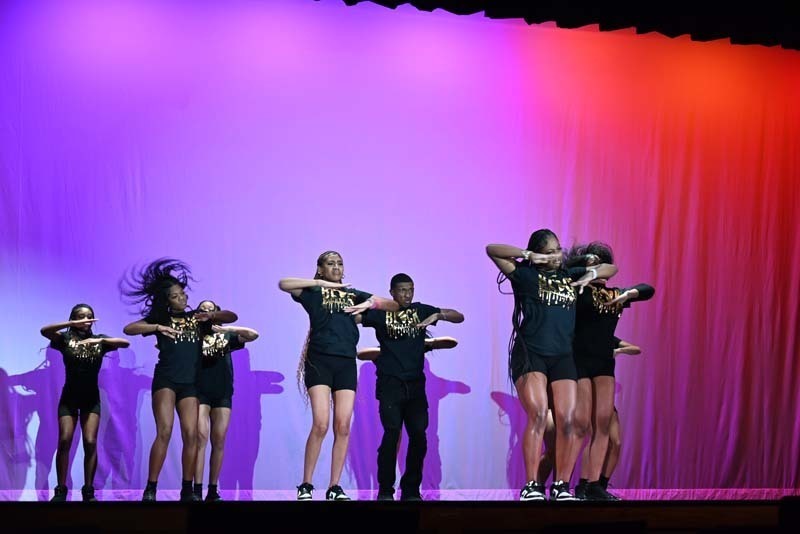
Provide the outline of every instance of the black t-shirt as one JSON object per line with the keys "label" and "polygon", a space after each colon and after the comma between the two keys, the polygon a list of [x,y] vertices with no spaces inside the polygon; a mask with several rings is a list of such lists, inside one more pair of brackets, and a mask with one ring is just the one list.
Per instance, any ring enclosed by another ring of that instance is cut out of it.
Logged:
{"label": "black t-shirt", "polygon": [[369,310],[362,315],[362,326],[375,328],[376,337],[379,342],[381,354],[375,362],[378,375],[392,376],[405,380],[415,380],[423,378],[424,362],[424,352],[425,330],[415,326],[431,315],[440,313],[440,308],[420,303],[412,303],[411,305],[396,312],[389,312],[381,310]]}
{"label": "black t-shirt", "polygon": [[576,313],[575,337],[573,346],[576,359],[613,358],[613,352],[619,343],[614,333],[624,308],[629,308],[632,302],[646,300],[652,297],[654,293],[652,286],[642,284],[632,287],[639,290],[639,296],[628,300],[622,305],[616,304],[610,307],[608,303],[617,297],[628,288],[607,288],[602,286],[589,284],[578,297]]}
{"label": "black t-shirt", "polygon": [[[195,318],[196,310],[174,314],[170,314],[168,323],[164,325],[179,331],[174,340],[160,332],[155,333],[159,352],[159,360],[155,368],[155,373],[163,376],[172,382],[186,384],[196,382],[200,366],[202,339],[210,331],[210,322],[200,322]],[[156,324],[156,321],[148,317],[146,321],[151,324]]]}
{"label": "black t-shirt", "polygon": [[518,343],[523,342],[528,351],[543,356],[559,356],[571,354],[575,324],[575,311],[576,289],[569,284],[582,277],[586,272],[585,267],[575,267],[549,272],[541,271],[528,264],[519,262],[513,272],[508,275],[516,298],[521,302],[523,317],[521,322],[519,335],[515,343],[515,351]]}
{"label": "black t-shirt", "polygon": [[355,358],[359,336],[359,332],[353,316],[343,311],[347,307],[362,303],[373,295],[368,293],[349,288],[333,289],[316,287],[304,288],[298,297],[292,296],[294,300],[300,303],[309,315],[310,325],[309,351],[318,353]]}
{"label": "black t-shirt", "polygon": [[98,377],[104,355],[117,349],[103,343],[78,344],[89,337],[96,338],[108,338],[108,336],[99,334],[83,337],[70,330],[57,333],[58,337],[50,342],[50,347],[62,353],[65,370],[65,381],[64,390],[76,393],[98,390]]}
{"label": "black t-shirt", "polygon": [[238,334],[233,332],[219,332],[204,335],[202,345],[202,359],[201,368],[198,379],[198,388],[205,392],[228,391],[232,396],[233,378],[233,369],[231,353],[244,348],[245,344],[241,341]]}

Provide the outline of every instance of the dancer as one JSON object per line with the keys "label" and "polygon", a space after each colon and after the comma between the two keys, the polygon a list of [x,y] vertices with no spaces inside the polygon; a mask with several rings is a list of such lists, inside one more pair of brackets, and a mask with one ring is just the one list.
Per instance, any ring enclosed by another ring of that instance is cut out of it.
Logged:
{"label": "dancer", "polygon": [[550,229],[540,229],[531,235],[526,249],[505,245],[489,244],[486,249],[488,255],[501,271],[497,282],[502,282],[504,274],[511,281],[515,304],[512,320],[513,329],[509,346],[509,372],[527,416],[527,426],[522,440],[528,482],[520,491],[520,501],[545,500],[544,485],[539,479],[538,470],[543,433],[545,429],[548,408],[547,385],[552,386],[554,411],[557,431],[556,442],[556,475],[550,489],[550,500],[575,500],[569,489],[569,480],[577,455],[577,438],[574,427],[577,378],[572,352],[572,341],[575,325],[575,297],[592,279],[612,277],[618,271],[614,265],[605,264],[589,267],[575,267],[567,269],[562,268],[562,251],[558,238]]}
{"label": "dancer", "polygon": [[[581,479],[576,487],[576,494],[579,498],[604,501],[617,499],[605,490],[599,480],[608,448],[610,427],[614,409],[615,379],[615,340],[614,333],[623,310],[636,301],[648,300],[654,295],[654,287],[642,283],[627,289],[607,288],[605,279],[597,279],[592,281],[584,292],[578,296],[576,307],[576,323],[573,347],[578,378],[578,391],[575,418],[576,429],[581,443],[586,436],[590,437],[586,459],[581,466]],[[613,264],[613,251],[606,243],[593,242],[586,245],[577,245],[568,252],[566,262],[568,266],[580,266],[590,268],[601,263]]]}
{"label": "dancer", "polygon": [[157,433],[150,450],[148,480],[141,501],[152,502],[156,500],[157,483],[166,455],[172,431],[175,411],[177,411],[183,440],[181,501],[198,500],[192,488],[197,448],[198,403],[196,385],[201,359],[201,344],[204,335],[210,334],[211,323],[234,322],[238,317],[230,311],[199,312],[195,310],[186,311],[188,298],[186,292],[191,275],[189,267],[181,261],[162,257],[137,272],[133,271],[119,283],[121,291],[132,303],[140,303],[143,319],[130,323],[123,331],[128,335],[156,335],[159,352],[159,360],[155,368],[152,386],[152,406]]}
{"label": "dancer", "polygon": [[298,370],[298,381],[304,383],[312,410],[312,426],[305,446],[303,482],[297,487],[297,499],[303,501],[311,500],[314,487],[312,481],[322,442],[328,430],[332,395],[334,416],[334,437],[330,478],[325,500],[350,500],[339,484],[346,456],[357,381],[356,358],[359,333],[354,316],[372,308],[394,311],[400,308],[396,302],[353,289],[342,283],[344,267],[341,255],[334,251],[326,251],[317,258],[317,269],[313,279],[287,278],[280,280],[278,288],[291,294],[293,300],[301,304],[309,316],[310,330],[302,353]]}
{"label": "dancer", "polygon": [[[226,437],[231,416],[233,391],[233,364],[230,353],[244,348],[245,344],[258,338],[258,332],[250,328],[233,326],[222,327],[214,325],[211,334],[204,335],[202,345],[202,363],[197,385],[199,405],[198,432],[197,441],[198,447],[193,491],[198,498],[202,498],[202,484],[207,443],[211,439],[211,452],[209,464],[209,484],[205,501],[220,501],[218,482],[223,460]],[[213,301],[205,300],[196,308],[200,312],[209,314],[222,311]]]}
{"label": "dancer", "polygon": [[58,404],[59,437],[56,458],[57,485],[54,489],[53,503],[67,501],[68,489],[66,485],[72,441],[79,417],[80,421],[84,453],[84,485],[81,491],[83,501],[96,501],[93,484],[97,465],[97,439],[101,410],[98,378],[104,355],[117,349],[128,347],[130,343],[125,339],[92,333],[92,324],[97,321],[93,310],[88,304],[78,304],[71,309],[68,321],[41,327],[41,334],[50,340],[50,347],[62,353],[65,370],[65,382]]}
{"label": "dancer", "polygon": [[368,310],[361,315],[361,325],[375,329],[381,355],[376,361],[377,372],[376,395],[379,402],[379,413],[384,432],[378,452],[378,479],[379,487],[378,500],[394,500],[394,488],[399,439],[404,425],[409,438],[405,470],[400,482],[401,501],[421,501],[420,488],[424,458],[427,451],[428,403],[425,387],[424,360],[426,328],[441,320],[460,324],[465,317],[456,310],[439,308],[413,301],[414,293],[414,281],[404,272],[391,277],[390,293],[400,309],[395,312]]}

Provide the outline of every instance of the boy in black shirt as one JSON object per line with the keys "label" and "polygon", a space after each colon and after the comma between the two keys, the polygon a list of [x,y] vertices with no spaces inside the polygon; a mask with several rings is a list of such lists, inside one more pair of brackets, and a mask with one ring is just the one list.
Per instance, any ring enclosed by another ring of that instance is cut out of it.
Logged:
{"label": "boy in black shirt", "polygon": [[406,470],[401,479],[402,500],[411,501],[421,500],[420,489],[423,462],[427,449],[426,431],[428,424],[428,404],[425,389],[424,360],[426,328],[440,320],[456,323],[463,322],[464,318],[460,312],[450,309],[442,309],[413,301],[414,293],[413,279],[401,272],[391,279],[390,293],[401,309],[395,312],[372,309],[362,313],[361,320],[362,326],[375,328],[377,339],[380,345],[380,356],[376,359],[377,375],[376,396],[379,402],[379,413],[384,432],[382,441],[378,451],[378,475],[379,489],[378,500],[393,500],[398,441],[404,424],[409,437]]}

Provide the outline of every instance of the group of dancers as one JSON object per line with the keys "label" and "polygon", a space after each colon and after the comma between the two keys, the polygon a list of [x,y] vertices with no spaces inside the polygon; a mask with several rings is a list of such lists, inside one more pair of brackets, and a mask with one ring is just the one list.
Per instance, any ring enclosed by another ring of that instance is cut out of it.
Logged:
{"label": "group of dancers", "polygon": [[[522,442],[527,482],[520,492],[520,501],[546,500],[544,483],[553,469],[550,500],[575,500],[568,484],[582,444],[587,441],[576,496],[588,500],[616,500],[606,489],[615,461],[609,453],[610,434],[620,427],[614,404],[614,357],[618,352],[637,353],[640,349],[614,337],[621,311],[633,301],[650,299],[655,290],[645,283],[626,289],[608,287],[606,281],[617,272],[610,247],[598,242],[577,246],[564,253],[554,232],[544,229],[532,233],[526,249],[505,245],[487,245],[486,252],[499,269],[498,284],[509,279],[514,297],[508,371],[528,420]],[[430,338],[425,330],[439,321],[462,323],[465,317],[459,311],[414,301],[414,281],[404,272],[390,278],[390,299],[359,290],[344,283],[344,263],[340,253],[329,250],[318,256],[314,278],[283,278],[278,285],[307,312],[310,326],[298,366],[298,381],[311,407],[312,425],[305,445],[303,477],[297,488],[297,500],[312,500],[314,471],[333,411],[333,444],[326,500],[351,500],[339,484],[347,452],[357,384],[357,359],[374,360],[377,371],[376,395],[383,435],[377,454],[379,501],[395,499],[395,469],[401,432],[405,427],[409,440],[405,468],[399,484],[401,501],[418,501],[427,446],[428,406],[423,368],[426,351],[456,346],[454,337]],[[232,325],[239,317],[208,299],[189,309],[186,291],[192,278],[190,268],[181,261],[163,258],[123,276],[119,288],[130,303],[139,305],[142,318],[123,327],[126,335],[154,336],[159,354],[152,381],[152,407],[156,425],[143,501],[156,502],[158,478],[164,463],[177,411],[183,444],[181,501],[202,501],[205,452],[211,439],[207,501],[221,501],[218,485],[233,397],[232,353],[259,336],[254,329]],[[97,464],[96,444],[100,410],[98,376],[104,354],[130,345],[127,339],[93,333],[94,310],[85,303],[72,308],[68,321],[42,327],[41,332],[63,356],[66,380],[58,405],[59,441],[56,458],[57,482],[52,501],[66,501],[70,449],[76,425],[80,422],[84,451],[83,501],[95,501],[93,481]],[[379,347],[358,351],[359,325],[374,328]]]}

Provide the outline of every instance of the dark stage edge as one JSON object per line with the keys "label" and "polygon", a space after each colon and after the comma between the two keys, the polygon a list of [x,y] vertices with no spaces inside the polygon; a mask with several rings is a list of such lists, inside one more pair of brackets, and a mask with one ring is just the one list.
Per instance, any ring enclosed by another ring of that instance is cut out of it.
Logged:
{"label": "dark stage edge", "polygon": [[409,503],[399,502],[302,502],[268,501],[203,503],[168,502],[149,504],[130,502],[86,503],[0,502],[0,533],[17,533],[164,533],[314,532],[318,534],[340,532],[518,533],[523,532],[794,532],[800,531],[799,497],[791,497],[776,501],[626,501],[612,503],[529,503],[486,501],[464,501]]}

